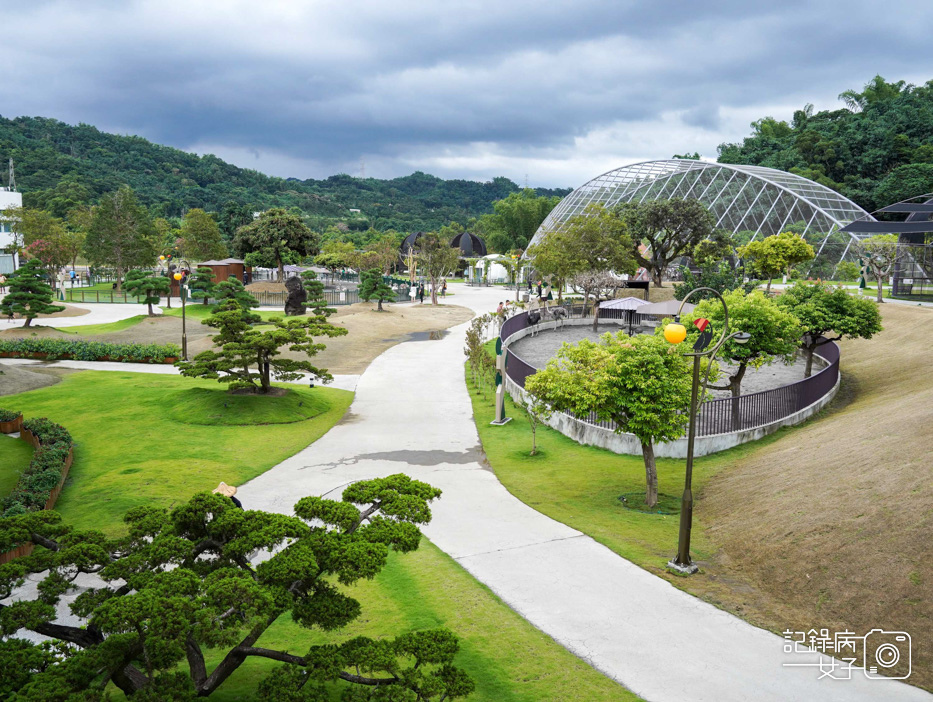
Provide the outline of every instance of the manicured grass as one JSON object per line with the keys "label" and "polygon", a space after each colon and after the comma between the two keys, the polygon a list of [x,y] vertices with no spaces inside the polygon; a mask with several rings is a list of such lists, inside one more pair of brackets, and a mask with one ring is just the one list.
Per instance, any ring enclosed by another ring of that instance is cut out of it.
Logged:
{"label": "manicured grass", "polygon": [[[236,485],[255,477],[319,438],[343,416],[353,396],[350,392],[325,388],[292,388],[286,397],[261,398],[227,394],[217,382],[126,372],[86,371],[69,375],[53,386],[3,398],[5,408],[20,410],[27,417],[47,417],[65,426],[76,440],[75,461],[55,510],[77,528],[96,528],[112,534],[121,528],[123,513],[142,504],[172,507],[196,492],[213,488],[221,481]],[[230,417],[241,418],[264,402],[274,409],[261,410],[262,419],[291,422],[248,426],[226,426],[219,414],[224,401]],[[315,414],[311,419],[296,422],[296,398]],[[218,422],[210,425],[185,423],[193,417]],[[180,406],[186,411],[183,417],[175,410]]]}
{"label": "manicured grass", "polygon": [[147,319],[147,315],[139,315],[122,320],[109,323],[93,324],[61,328],[58,331],[86,336],[91,335],[97,335],[118,332],[132,327]]}
{"label": "manicured grass", "polygon": [[[487,389],[485,398],[472,385],[467,372],[467,383],[472,399],[477,428],[488,460],[499,479],[513,495],[542,513],[585,533],[620,555],[652,572],[667,575],[665,564],[676,552],[679,528],[679,502],[683,487],[685,465],[683,459],[657,459],[660,503],[665,513],[644,513],[645,470],[642,457],[616,454],[607,450],[581,444],[541,424],[537,431],[538,454],[531,457],[531,429],[525,412],[507,397],[507,415],[514,419],[504,426],[489,426],[494,414],[493,393]],[[747,445],[724,453],[695,460],[692,486],[696,495],[710,478],[739,456],[753,448]],[[692,533],[692,553],[695,560],[703,561],[710,557],[715,548],[695,521]],[[625,507],[620,497],[624,495],[633,508]]]}
{"label": "manicured grass", "polygon": [[[418,551],[410,554],[392,554],[385,569],[372,581],[364,581],[344,590],[361,602],[363,614],[349,626],[333,633],[302,629],[285,616],[265,633],[256,645],[303,654],[309,645],[342,642],[357,636],[390,638],[409,631],[442,627],[450,628],[460,639],[460,650],[454,663],[467,671],[477,685],[469,702],[606,701],[632,701],[640,698],[595,670],[531,625],[425,538]],[[210,699],[225,702],[254,699],[258,681],[280,663],[254,657],[246,662]],[[221,650],[207,654],[208,671],[222,659]],[[337,684],[330,698],[337,701],[344,684]]]}
{"label": "manicured grass", "polygon": [[[203,320],[210,316],[213,305],[193,304],[186,304],[185,316],[188,320],[192,319]],[[264,320],[268,320],[273,317],[284,317],[284,310],[252,310],[253,314],[257,314]],[[171,309],[162,307],[163,314],[169,316],[182,317],[182,310],[179,301],[175,300]]]}
{"label": "manicured grass", "polygon": [[165,394],[165,407],[172,415],[185,424],[221,426],[242,426],[292,423],[305,421],[328,411],[332,405],[326,395],[289,388],[284,396],[272,398],[255,395],[230,395],[225,392],[218,392],[216,388],[196,387]]}
{"label": "manicured grass", "polygon": [[32,458],[33,450],[31,446],[24,441],[9,436],[5,434],[0,434],[0,497],[4,497],[10,494],[20,478],[20,474],[29,464]]}

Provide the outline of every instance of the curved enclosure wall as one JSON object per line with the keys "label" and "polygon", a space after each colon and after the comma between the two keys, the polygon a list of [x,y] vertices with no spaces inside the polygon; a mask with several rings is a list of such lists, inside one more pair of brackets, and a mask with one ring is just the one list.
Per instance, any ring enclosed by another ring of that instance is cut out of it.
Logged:
{"label": "curved enclosure wall", "polygon": [[867,212],[846,197],[818,183],[790,173],[764,167],[714,163],[692,160],[672,159],[638,163],[613,170],[597,177],[578,188],[560,202],[540,226],[529,245],[537,243],[550,231],[557,229],[569,218],[583,213],[590,204],[599,204],[608,208],[620,203],[677,198],[694,198],[704,204],[714,216],[717,227],[737,233],[747,232],[742,241],[768,236],[793,228],[818,249],[818,257],[830,261],[833,266],[845,255],[852,237],[839,231],[845,225],[862,218],[874,219]]}
{"label": "curved enclosure wall", "polygon": [[[787,385],[734,398],[715,399],[703,403],[698,417],[695,455],[700,456],[717,452],[763,437],[783,427],[801,423],[827,405],[839,390],[839,346],[831,342],[820,346],[817,352],[825,366],[810,377]],[[547,423],[553,428],[581,443],[598,446],[622,454],[641,455],[641,443],[632,434],[616,433],[614,422],[599,419],[593,414],[581,417],[555,412]],[[538,370],[508,349],[510,343],[532,332],[527,320],[527,313],[520,313],[507,320],[501,328],[500,335],[506,359],[506,389],[515,400],[525,397],[524,381]],[[686,456],[686,437],[675,441],[656,445],[655,450],[657,456],[681,458]],[[562,324],[593,324],[590,319],[570,319]],[[537,328],[542,331],[555,327],[559,322],[538,323]]]}

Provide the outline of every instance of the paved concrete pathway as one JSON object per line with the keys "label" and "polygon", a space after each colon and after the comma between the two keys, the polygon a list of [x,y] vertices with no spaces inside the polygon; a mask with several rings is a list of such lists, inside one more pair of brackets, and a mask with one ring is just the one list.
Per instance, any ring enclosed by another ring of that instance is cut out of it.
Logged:
{"label": "paved concrete pathway", "polygon": [[[239,494],[246,507],[290,513],[294,502],[302,495],[339,496],[343,487],[354,481],[401,472],[441,488],[444,496],[435,504],[426,535],[524,617],[586,661],[650,701],[843,700],[933,700],[925,691],[892,681],[867,680],[860,671],[852,681],[818,680],[817,670],[784,668],[783,639],[692,597],[620,557],[579,532],[538,513],[508,493],[484,462],[463,377],[464,324],[440,340],[401,343],[385,352],[361,375],[348,416],[317,442],[241,488]],[[507,292],[454,285],[455,304],[491,311]]]}

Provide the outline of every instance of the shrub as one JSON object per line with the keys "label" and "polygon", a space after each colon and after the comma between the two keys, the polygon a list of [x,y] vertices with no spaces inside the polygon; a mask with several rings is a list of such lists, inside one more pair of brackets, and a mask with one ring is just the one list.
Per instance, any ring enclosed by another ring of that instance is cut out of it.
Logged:
{"label": "shrub", "polygon": [[46,354],[49,359],[68,357],[76,360],[95,361],[106,359],[124,362],[143,362],[156,363],[165,362],[167,358],[177,358],[180,354],[180,348],[174,344],[159,345],[155,344],[119,344],[61,339],[27,339],[16,339],[0,340],[0,353],[8,353],[14,356],[30,356],[34,354]]}
{"label": "shrub", "polygon": [[0,518],[12,517],[28,511],[41,510],[47,502],[52,492],[61,481],[70,452],[73,446],[73,440],[68,430],[46,418],[33,418],[23,422],[23,428],[33,433],[39,444],[28,467],[24,470],[16,486],[9,496],[0,501]]}
{"label": "shrub", "polygon": [[0,421],[4,422],[11,421],[17,418],[20,414],[19,412],[15,411],[8,410],[0,408]]}

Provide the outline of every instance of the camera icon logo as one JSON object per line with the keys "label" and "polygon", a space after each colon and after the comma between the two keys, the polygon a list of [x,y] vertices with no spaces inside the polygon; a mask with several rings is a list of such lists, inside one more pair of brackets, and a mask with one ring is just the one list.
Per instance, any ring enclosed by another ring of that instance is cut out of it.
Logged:
{"label": "camera icon logo", "polygon": [[[911,638],[908,633],[900,631],[887,631],[880,629],[872,629],[863,637],[863,659],[865,675],[870,678],[907,679],[911,673]],[[893,669],[899,665],[906,665],[906,669],[902,667],[896,675]]]}

